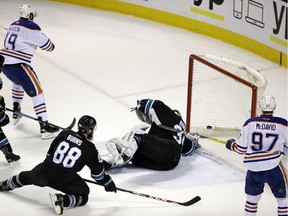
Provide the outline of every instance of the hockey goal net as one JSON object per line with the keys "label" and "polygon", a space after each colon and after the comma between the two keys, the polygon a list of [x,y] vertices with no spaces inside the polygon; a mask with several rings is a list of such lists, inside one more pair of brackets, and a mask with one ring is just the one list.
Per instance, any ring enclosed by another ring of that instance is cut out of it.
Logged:
{"label": "hockey goal net", "polygon": [[189,66],[186,119],[187,131],[196,132],[203,135],[207,134],[211,135],[220,132],[221,134],[228,133],[239,133],[244,122],[249,118],[260,114],[260,110],[258,104],[259,99],[263,96],[267,83],[266,79],[261,73],[238,62],[226,58],[209,55],[202,55],[200,56],[192,54],[189,59]]}

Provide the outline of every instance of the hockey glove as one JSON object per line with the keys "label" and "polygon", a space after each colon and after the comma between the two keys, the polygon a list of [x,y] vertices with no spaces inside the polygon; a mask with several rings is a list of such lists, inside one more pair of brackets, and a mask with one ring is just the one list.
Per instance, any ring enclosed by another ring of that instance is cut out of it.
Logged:
{"label": "hockey glove", "polygon": [[110,177],[110,180],[106,183],[104,185],[106,193],[107,192],[115,192],[116,194],[117,191],[116,186],[112,179]]}
{"label": "hockey glove", "polygon": [[107,174],[105,174],[104,178],[97,182],[100,184],[104,186],[106,192],[115,192],[116,194],[117,190],[116,186],[111,177]]}
{"label": "hockey glove", "polygon": [[229,139],[228,141],[227,139],[226,146],[226,147],[228,150],[232,150],[231,147],[231,146],[235,140],[236,139]]}

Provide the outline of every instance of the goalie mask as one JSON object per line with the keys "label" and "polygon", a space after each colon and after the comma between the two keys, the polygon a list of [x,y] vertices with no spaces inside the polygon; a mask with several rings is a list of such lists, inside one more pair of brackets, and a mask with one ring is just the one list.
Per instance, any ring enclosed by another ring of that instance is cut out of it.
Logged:
{"label": "goalie mask", "polygon": [[29,19],[27,20],[33,21],[34,19],[37,15],[37,11],[29,5],[28,4],[24,4],[20,6],[19,9],[19,14],[20,18]]}
{"label": "goalie mask", "polygon": [[143,122],[147,123],[151,125],[152,123],[152,119],[150,115],[149,114],[149,110],[151,107],[153,103],[153,100],[149,99],[144,99],[142,100],[137,100],[137,106],[133,108],[131,108],[131,111],[134,111],[135,109],[138,118]]}
{"label": "goalie mask", "polygon": [[81,117],[78,122],[78,129],[81,133],[86,134],[88,139],[91,139],[93,136],[93,134],[97,127],[97,123],[95,119],[95,118],[92,117],[88,115],[85,115]]}

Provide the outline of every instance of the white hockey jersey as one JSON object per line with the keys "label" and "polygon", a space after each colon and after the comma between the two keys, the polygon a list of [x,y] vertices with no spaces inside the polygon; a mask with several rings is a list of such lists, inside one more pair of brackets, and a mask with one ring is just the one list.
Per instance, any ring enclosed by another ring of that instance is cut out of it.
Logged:
{"label": "white hockey jersey", "polygon": [[31,60],[38,46],[43,50],[51,52],[55,47],[49,38],[41,32],[41,28],[35,23],[31,21],[24,19],[20,19],[12,23],[8,29],[5,37],[4,44],[4,48],[0,51],[0,55],[2,55],[6,58],[4,64],[10,64],[25,63],[29,65],[31,64]]}
{"label": "white hockey jersey", "polygon": [[269,170],[277,166],[280,162],[284,153],[287,157],[288,151],[288,145],[287,138],[288,134],[287,127],[287,120],[279,117],[268,116],[252,117],[246,121],[241,131],[240,135],[234,144],[230,149],[240,154],[244,154],[244,164],[247,169],[253,171],[260,171]]}

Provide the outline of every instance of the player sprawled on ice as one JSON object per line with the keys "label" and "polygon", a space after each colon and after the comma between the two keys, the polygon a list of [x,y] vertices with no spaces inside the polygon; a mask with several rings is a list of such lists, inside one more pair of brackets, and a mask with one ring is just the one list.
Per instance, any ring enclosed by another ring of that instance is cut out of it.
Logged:
{"label": "player sprawled on ice", "polygon": [[[137,102],[137,106],[131,109],[131,111],[135,111],[139,119],[146,124],[138,125],[136,126],[122,138],[114,138],[105,143],[110,154],[102,156],[104,167],[107,169],[121,166],[131,162],[136,166],[142,167],[155,170],[170,170],[176,167],[180,161],[181,155],[186,156],[191,156],[197,148],[201,146],[198,143],[199,136],[191,134],[185,136],[182,131],[185,131],[185,124],[178,111],[173,110],[161,101],[160,100],[144,99]],[[164,129],[164,127],[168,127],[176,130],[176,131]]]}
{"label": "player sprawled on ice", "polygon": [[59,215],[63,213],[63,208],[71,208],[84,205],[88,202],[89,188],[85,181],[77,174],[86,165],[91,169],[91,176],[95,181],[104,186],[106,191],[113,192],[117,191],[116,187],[111,177],[105,173],[104,169],[98,158],[98,152],[94,144],[87,139],[88,137],[92,137],[96,126],[96,121],[93,117],[85,115],[81,117],[78,123],[78,133],[71,130],[64,130],[53,140],[49,149],[45,160],[29,171],[24,171],[17,175],[11,177],[0,183],[0,191],[10,191],[14,189],[29,185],[35,185],[41,187],[48,186],[64,193],[65,194],[55,193],[50,193],[51,202],[57,214]]}
{"label": "player sprawled on ice", "polygon": [[[55,47],[51,40],[46,35],[42,33],[41,29],[34,21],[34,19],[37,15],[37,11],[29,5],[25,4],[20,6],[19,11],[20,19],[12,23],[8,29],[4,41],[4,48],[0,52],[5,58],[5,64],[4,62],[3,72],[12,83],[12,92],[13,110],[21,112],[21,106],[24,96],[24,92],[32,99],[34,111],[37,117],[43,121],[48,121],[45,99],[41,85],[36,73],[32,67],[31,61],[37,47],[49,52],[53,51]],[[59,130],[47,124],[40,123],[40,132],[43,139],[46,139],[54,137],[58,134]],[[21,115],[13,114],[14,124],[15,124],[21,119]]]}
{"label": "player sprawled on ice", "polygon": [[263,96],[260,101],[260,107],[262,111],[262,116],[250,118],[246,121],[237,140],[231,139],[228,140],[226,146],[229,150],[234,151],[240,154],[244,155],[244,164],[247,169],[245,188],[246,197],[245,210],[245,216],[255,216],[257,212],[258,203],[260,199],[263,192],[265,182],[270,186],[271,190],[275,197],[278,204],[278,216],[288,216],[288,200],[287,185],[288,181],[287,174],[281,161],[283,154],[287,156],[288,152],[288,144],[287,139],[288,135],[287,130],[287,120],[283,118],[272,116],[276,107],[276,103],[273,96]]}
{"label": "player sprawled on ice", "polygon": [[[0,95],[0,149],[3,153],[4,154],[7,161],[11,166],[12,167],[14,167],[18,165],[20,161],[20,156],[13,153],[13,150],[8,139],[7,138],[2,128],[3,126],[7,125],[10,121],[9,117],[6,113],[5,110],[5,102],[4,97]],[[4,62],[4,57],[0,56],[0,72],[1,74],[3,64]],[[0,78],[0,90],[2,89],[3,85],[3,83],[1,77]]]}

